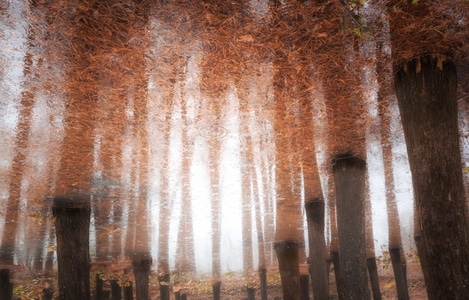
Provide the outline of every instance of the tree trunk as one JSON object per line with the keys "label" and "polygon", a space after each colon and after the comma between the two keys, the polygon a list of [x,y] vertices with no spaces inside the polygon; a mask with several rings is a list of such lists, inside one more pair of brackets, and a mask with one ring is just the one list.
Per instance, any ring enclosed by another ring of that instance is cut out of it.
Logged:
{"label": "tree trunk", "polygon": [[[310,299],[309,292],[309,275],[305,274],[301,274],[300,277],[300,286],[301,300],[308,300]],[[317,296],[317,299],[329,299],[327,298],[318,298]]]}
{"label": "tree trunk", "polygon": [[179,272],[196,272],[195,263],[194,240],[193,225],[192,206],[191,183],[191,166],[193,159],[194,143],[194,138],[190,132],[191,125],[195,116],[191,119],[190,108],[188,108],[187,97],[181,100],[182,102],[181,107],[183,122],[184,126],[182,130],[182,143],[183,147],[182,168],[181,172],[182,176],[182,192],[181,209],[180,228],[178,234],[178,239],[176,255],[176,265]]}
{"label": "tree trunk", "polygon": [[129,282],[128,285],[124,286],[123,293],[124,297],[124,300],[132,300],[133,298],[133,287],[132,282]]}
{"label": "tree trunk", "polygon": [[339,300],[344,299],[344,286],[343,281],[341,276],[340,265],[339,243],[338,240],[337,216],[336,209],[336,193],[333,182],[332,178],[333,174],[331,173],[328,177],[328,186],[329,218],[331,235],[330,246],[329,244],[330,257],[333,267],[336,284],[337,291]]}
{"label": "tree trunk", "polygon": [[52,287],[48,286],[50,287],[47,287],[43,288],[42,295],[42,300],[52,300],[53,298],[53,291]]}
{"label": "tree trunk", "polygon": [[300,284],[299,263],[298,242],[294,241],[283,241],[281,242],[276,242],[274,246],[279,264],[279,270],[281,278],[283,294],[283,300],[300,300]]}
{"label": "tree trunk", "polygon": [[338,297],[339,300],[345,299],[345,289],[341,274],[340,261],[340,256],[338,251],[331,251],[331,258],[334,270],[336,285]]}
{"label": "tree trunk", "polygon": [[374,244],[373,225],[372,218],[371,201],[369,191],[369,182],[367,185],[365,203],[365,223],[366,245],[366,262],[368,271],[369,279],[373,297],[374,300],[380,300],[382,299],[380,290],[378,273],[375,254]]}
{"label": "tree trunk", "polygon": [[261,268],[260,270],[259,268],[259,276],[260,286],[261,300],[267,300],[267,277],[266,270],[265,268]]}
{"label": "tree trunk", "polygon": [[59,295],[59,300],[85,300],[90,299],[90,264],[89,247],[90,205],[89,200],[85,195],[81,198],[67,198],[55,197],[52,208],[52,212],[55,219],[57,246],[58,281]]}
{"label": "tree trunk", "polygon": [[380,300],[382,299],[380,290],[378,273],[376,261],[376,258],[377,257],[374,256],[366,258],[366,262],[370,279],[370,281],[373,297],[374,300]]}
{"label": "tree trunk", "polygon": [[160,296],[161,300],[169,300],[170,298],[170,274],[163,274],[160,276],[158,276],[158,280],[160,292]]}
{"label": "tree trunk", "polygon": [[96,283],[94,284],[96,285],[95,290],[96,288],[95,294],[96,292],[95,296],[96,300],[103,300],[103,292],[104,282],[102,278],[101,279],[101,274],[97,273],[95,276]]}
{"label": "tree trunk", "polygon": [[466,209],[465,194],[462,176],[457,115],[456,80],[456,70],[453,63],[440,56],[425,56],[413,60],[400,67],[395,76],[395,85],[408,153],[417,210],[421,230],[422,252],[418,254],[424,258],[428,273],[426,280],[427,294],[430,299],[465,299],[469,293],[469,253],[468,227],[465,213]]}
{"label": "tree trunk", "polygon": [[356,157],[338,157],[335,161],[333,168],[336,190],[337,222],[338,226],[340,257],[340,269],[344,287],[344,295],[345,299],[370,299],[370,294],[368,288],[368,284],[366,258],[365,222],[364,218],[365,210],[365,185],[366,163],[365,161]]}
{"label": "tree trunk", "polygon": [[[243,256],[243,268],[245,275],[249,274],[253,270],[254,266],[253,259],[253,250],[252,227],[252,216],[251,214],[253,209],[252,188],[253,185],[252,180],[256,180],[252,177],[256,175],[251,173],[251,168],[248,166],[244,166],[242,173],[243,178],[242,197],[242,234]],[[258,199],[254,199],[255,202]]]}
{"label": "tree trunk", "polygon": [[220,300],[221,298],[221,288],[222,282],[219,280],[215,280],[212,285],[213,297],[214,300]]}
{"label": "tree trunk", "polygon": [[113,279],[110,281],[111,289],[111,294],[112,300],[121,300],[122,298],[122,289],[120,285],[119,284],[117,279]]}
{"label": "tree trunk", "polygon": [[148,253],[135,253],[132,259],[132,264],[135,281],[136,293],[136,300],[149,300],[149,277],[151,269],[152,261],[151,255]]}
{"label": "tree trunk", "polygon": [[0,299],[10,300],[12,298],[12,294],[13,286],[10,282],[10,273],[9,269],[1,269],[0,272]]}
{"label": "tree trunk", "polygon": [[310,254],[309,253],[311,281],[314,299],[329,299],[328,274],[326,259],[326,249],[324,233],[325,204],[322,199],[315,199],[315,200],[307,202],[305,204],[308,225],[309,243],[309,248]]}
{"label": "tree trunk", "polygon": [[[379,89],[377,93],[380,122],[381,142],[382,148],[386,204],[388,224],[388,247],[391,258],[398,297],[398,299],[403,300],[408,299],[407,279],[403,271],[403,267],[405,270],[405,257],[403,254],[404,260],[401,263],[401,257],[397,262],[397,257],[392,258],[395,251],[402,252],[402,240],[400,230],[400,220],[396,201],[394,177],[393,158],[393,144],[391,140],[391,125],[394,103],[394,91],[392,87],[392,82],[387,78],[392,74],[391,53],[383,46],[389,41],[381,39],[377,41],[376,50],[378,59],[376,64],[377,78],[379,85]],[[386,31],[385,35],[388,36],[389,32],[389,26],[387,26],[388,18],[384,16],[377,21],[378,30],[382,31]]]}
{"label": "tree trunk", "polygon": [[248,131],[245,127],[244,130],[246,136],[243,141],[242,150],[241,154],[242,158],[246,162],[241,165],[242,171],[242,215],[241,213],[242,222],[243,268],[244,274],[247,275],[252,271],[254,266],[253,261],[253,254],[252,223],[252,217],[251,213],[253,207],[252,203],[253,183],[255,173],[253,173],[250,164],[254,163],[252,159],[252,151],[253,149],[251,139],[248,135]]}
{"label": "tree trunk", "polygon": [[393,269],[396,284],[396,288],[398,297],[398,300],[407,300],[409,299],[407,283],[406,276],[406,266],[405,261],[402,261],[401,258],[402,257],[401,252],[402,251],[400,247],[395,248],[389,248],[389,252]]}
{"label": "tree trunk", "polygon": [[247,290],[247,300],[255,300],[256,289],[252,287],[248,287]]}

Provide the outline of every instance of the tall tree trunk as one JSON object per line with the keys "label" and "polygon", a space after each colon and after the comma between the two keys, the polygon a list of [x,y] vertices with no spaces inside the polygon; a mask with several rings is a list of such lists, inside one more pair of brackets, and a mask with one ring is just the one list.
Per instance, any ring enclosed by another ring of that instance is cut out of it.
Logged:
{"label": "tall tree trunk", "polygon": [[190,136],[189,130],[191,127],[193,119],[189,114],[187,99],[182,99],[182,119],[184,126],[182,130],[182,143],[183,147],[182,168],[182,190],[181,215],[178,236],[178,240],[176,258],[176,263],[178,271],[183,272],[195,272],[195,264],[194,239],[192,219],[192,214],[191,175],[191,164],[193,153],[193,148],[194,138]]}
{"label": "tall tree trunk", "polygon": [[[402,240],[400,230],[400,223],[396,200],[393,169],[393,163],[392,146],[390,138],[390,124],[389,99],[384,99],[380,96],[382,92],[378,92],[378,97],[381,120],[381,140],[383,152],[383,159],[386,193],[385,191],[388,223],[388,248],[391,258],[394,276],[396,283],[396,290],[398,295],[398,299],[403,300],[409,299],[406,272],[406,266],[405,255],[403,255]],[[382,86],[385,82],[378,79]],[[377,74],[381,74],[379,70]]]}
{"label": "tall tree trunk", "polygon": [[399,215],[397,207],[394,180],[393,156],[392,151],[393,147],[391,137],[391,124],[395,101],[395,95],[391,80],[388,79],[392,74],[391,54],[385,48],[385,44],[389,42],[389,21],[385,15],[375,20],[377,30],[383,32],[383,37],[376,41],[376,51],[377,59],[376,66],[377,80],[380,88],[377,92],[378,110],[380,121],[380,127],[383,162],[385,191],[388,226],[388,249],[391,256],[391,261],[393,269],[398,299],[403,300],[409,299],[406,274],[406,268],[405,255],[400,255],[403,254]]}
{"label": "tall tree trunk", "polygon": [[[254,174],[251,174],[251,167],[249,164],[253,163],[252,161],[252,155],[247,154],[253,149],[249,138],[244,138],[242,143],[245,150],[241,152],[245,162],[241,165],[242,183],[242,230],[243,252],[243,269],[246,276],[253,270],[253,251],[252,228],[252,217],[251,213],[252,209],[252,195],[253,189],[252,182]],[[249,159],[248,156],[251,156]]]}
{"label": "tall tree trunk", "polygon": [[[298,82],[303,82],[299,87],[300,91],[301,111],[301,130],[302,138],[298,138],[298,146],[301,152],[301,157],[303,173],[304,197],[307,221],[309,246],[309,254],[310,272],[314,299],[329,299],[328,270],[326,262],[327,253],[324,233],[325,219],[325,205],[316,156],[316,147],[314,138],[313,107],[312,98],[309,90],[304,83],[306,78],[312,82],[313,79],[309,77],[310,71],[308,65],[304,65],[297,63],[306,74],[298,74]],[[304,56],[300,61],[309,61],[305,53]]]}
{"label": "tall tree trunk", "polygon": [[284,299],[300,300],[300,276],[299,272],[300,254],[300,246],[304,249],[300,244],[304,241],[301,229],[303,225],[301,214],[300,195],[298,191],[297,178],[300,167],[297,160],[298,155],[295,140],[300,134],[295,131],[298,127],[296,110],[298,105],[298,101],[294,73],[294,67],[285,52],[293,49],[292,41],[282,35],[282,31],[291,29],[286,20],[288,14],[280,1],[272,0],[271,4],[273,29],[276,36],[282,44],[279,50],[275,52],[275,56],[272,63],[274,71],[273,78],[275,109],[274,123],[275,141],[275,172],[276,194],[276,227],[274,248],[276,252],[281,278]]}
{"label": "tall tree trunk", "polygon": [[62,145],[54,202],[52,210],[56,220],[57,251],[59,287],[59,299],[90,299],[89,233],[90,211],[90,196],[91,188],[90,179],[93,167],[93,148],[94,144],[93,133],[96,123],[96,86],[92,79],[96,71],[90,59],[99,53],[98,45],[88,43],[87,38],[90,34],[97,34],[85,22],[89,14],[84,11],[75,11],[71,9],[58,13],[59,19],[64,22],[63,30],[58,33],[72,45],[66,53],[67,65],[63,68],[67,70],[64,90],[67,97],[64,104],[67,108],[64,129],[64,139]]}
{"label": "tall tree trunk", "polygon": [[[139,142],[138,144],[139,148],[137,164],[133,167],[139,169],[138,182],[137,210],[136,227],[139,231],[135,241],[133,263],[133,269],[136,280],[136,300],[145,300],[149,299],[149,281],[150,269],[152,262],[150,251],[150,227],[148,205],[148,153],[147,94],[148,79],[145,70],[139,69],[136,76],[137,78],[133,91],[134,99],[134,124],[139,124],[135,128],[135,136]],[[140,52],[139,54],[142,65],[144,61],[144,53]],[[142,33],[145,28],[140,28]]]}
{"label": "tall tree trunk", "polygon": [[418,254],[423,257],[428,271],[426,280],[427,294],[430,299],[465,299],[469,292],[469,246],[467,220],[465,215],[466,207],[464,187],[462,178],[457,115],[456,82],[456,70],[452,62],[442,56],[425,56],[411,60],[399,68],[395,76],[395,87],[401,114],[413,184],[422,242],[422,252]]}
{"label": "tall tree trunk", "polygon": [[[243,138],[240,145],[241,149],[240,153],[241,157],[241,169],[242,183],[241,187],[242,191],[242,230],[243,252],[243,266],[244,274],[248,276],[254,267],[253,256],[253,247],[252,230],[253,226],[252,221],[252,217],[253,201],[258,201],[258,199],[253,199],[255,175],[255,169],[251,166],[255,164],[253,152],[254,151],[253,138],[249,130],[249,121],[246,117],[246,120],[241,119],[241,124],[240,133]],[[246,111],[241,111],[241,116],[249,116],[249,107],[246,95],[245,86],[237,87],[244,92],[238,92],[242,108],[243,107],[247,107]]]}
{"label": "tall tree trunk", "polygon": [[[215,138],[217,137],[211,137],[208,144],[209,148],[210,172],[211,207],[211,209],[212,251],[212,276],[214,283],[214,293],[219,293],[218,288],[219,284],[221,284],[221,210],[220,187],[221,180],[220,177],[220,166],[219,164],[221,148],[220,141]],[[214,111],[216,118],[216,122],[219,122],[219,112]],[[215,101],[213,98],[211,101]]]}
{"label": "tall tree trunk", "polygon": [[339,239],[340,259],[340,269],[344,287],[344,299],[370,299],[370,294],[368,288],[366,254],[365,222],[364,218],[365,214],[365,186],[366,162],[356,157],[338,157],[335,161],[333,168],[335,182],[337,203],[337,219]]}
{"label": "tall tree trunk", "polygon": [[161,161],[162,165],[161,169],[163,174],[161,178],[159,210],[159,222],[158,257],[158,278],[160,286],[160,291],[162,294],[166,293],[164,286],[169,284],[170,278],[169,255],[169,241],[170,219],[171,214],[170,212],[169,185],[169,172],[170,152],[171,122],[166,121],[171,119],[171,115],[174,107],[173,102],[174,102],[172,93],[167,95],[166,104],[168,115],[164,119],[164,126],[162,129],[163,134],[162,147],[162,155],[163,159]]}

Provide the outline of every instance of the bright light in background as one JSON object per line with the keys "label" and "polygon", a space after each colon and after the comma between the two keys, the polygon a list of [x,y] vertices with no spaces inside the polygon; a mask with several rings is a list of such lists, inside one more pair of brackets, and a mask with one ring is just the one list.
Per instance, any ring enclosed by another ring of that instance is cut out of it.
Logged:
{"label": "bright light in background", "polygon": [[240,147],[239,132],[239,122],[238,99],[235,93],[233,86],[227,98],[226,118],[224,121],[224,126],[228,131],[228,135],[222,139],[222,150],[220,160],[221,191],[220,195],[222,208],[221,210],[222,214],[221,221],[222,222],[221,239],[221,260],[222,272],[242,270],[243,266],[243,260],[242,255],[243,251],[241,234],[243,225],[241,222],[242,218],[241,183],[241,171],[239,152]]}

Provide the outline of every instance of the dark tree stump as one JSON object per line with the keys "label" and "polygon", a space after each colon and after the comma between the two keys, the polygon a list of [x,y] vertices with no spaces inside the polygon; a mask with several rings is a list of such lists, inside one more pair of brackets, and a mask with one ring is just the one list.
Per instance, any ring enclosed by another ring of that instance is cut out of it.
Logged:
{"label": "dark tree stump", "polygon": [[371,287],[374,300],[381,300],[382,298],[380,290],[378,272],[377,268],[376,259],[375,257],[370,257],[366,259],[366,260],[370,282]]}
{"label": "dark tree stump", "polygon": [[248,287],[247,290],[247,299],[250,300],[255,300],[256,289],[252,287]]}
{"label": "dark tree stump", "polygon": [[53,298],[53,289],[50,287],[45,287],[44,289],[43,287],[42,296],[42,300],[52,300]]}
{"label": "dark tree stump", "polygon": [[[300,276],[301,297],[301,300],[308,300],[310,299],[309,290],[309,275],[303,274],[301,275]],[[318,299],[320,299],[319,297]]]}
{"label": "dark tree stump", "polygon": [[111,289],[111,294],[112,300],[121,300],[122,298],[122,289],[119,284],[117,279],[113,279],[110,281]]}
{"label": "dark tree stump", "polygon": [[147,253],[137,253],[133,255],[132,261],[133,271],[135,279],[136,293],[136,300],[149,300],[149,277],[151,269],[152,261],[151,255]]}
{"label": "dark tree stump", "polygon": [[103,294],[104,282],[102,278],[100,278],[100,274],[98,272],[95,276],[96,286],[96,300],[103,300]]}
{"label": "dark tree stump", "polygon": [[160,299],[163,300],[170,300],[170,274],[165,274],[158,277],[158,278],[160,293]]}
{"label": "dark tree stump", "polygon": [[328,269],[326,258],[326,249],[324,233],[325,204],[322,199],[315,199],[305,203],[308,227],[309,247],[310,272],[313,295],[315,299],[329,299]]}
{"label": "dark tree stump", "polygon": [[12,294],[13,286],[10,282],[10,270],[8,269],[1,269],[0,272],[0,299],[4,299],[9,300],[12,298]]}
{"label": "dark tree stump", "polygon": [[123,290],[124,300],[133,300],[133,284],[134,283],[130,282],[124,286]]}
{"label": "dark tree stump", "polygon": [[70,198],[56,197],[53,202],[52,211],[55,221],[57,244],[58,282],[59,300],[90,300],[90,269],[89,246],[90,206],[89,198],[85,196],[81,197]]}
{"label": "dark tree stump", "polygon": [[274,246],[278,260],[279,264],[279,270],[281,278],[283,294],[283,300],[300,300],[300,285],[299,264],[298,243],[294,241],[284,241],[282,242],[277,242]]}
{"label": "dark tree stump", "polygon": [[181,300],[187,300],[188,296],[186,293],[183,293],[181,297]]}
{"label": "dark tree stump", "polygon": [[389,252],[393,269],[396,285],[396,289],[398,297],[398,300],[408,300],[409,298],[407,282],[406,273],[406,264],[401,259],[401,248],[389,248]]}
{"label": "dark tree stump", "polygon": [[220,300],[221,298],[221,288],[222,282],[220,281],[216,281],[212,283],[213,299],[216,300]]}
{"label": "dark tree stump", "polygon": [[466,214],[466,198],[461,167],[461,159],[459,139],[457,96],[457,83],[456,68],[450,59],[440,56],[422,56],[412,60],[397,69],[394,82],[400,111],[411,171],[415,198],[415,206],[419,221],[421,240],[421,251],[418,256],[423,258],[425,281],[428,299],[466,299],[469,294],[469,235]]}
{"label": "dark tree stump", "polygon": [[174,291],[175,299],[176,300],[181,300],[181,292],[180,291],[176,291],[175,293]]}
{"label": "dark tree stump", "polygon": [[365,193],[366,171],[366,162],[359,158],[345,155],[336,157],[333,165],[333,169],[336,192],[336,201],[337,221],[340,258],[340,267],[341,277],[344,288],[344,299],[359,299],[363,300],[370,299],[370,293],[368,287],[366,256],[365,211]]}
{"label": "dark tree stump", "polygon": [[261,300],[267,300],[267,272],[265,268],[261,268],[259,271],[260,288]]}

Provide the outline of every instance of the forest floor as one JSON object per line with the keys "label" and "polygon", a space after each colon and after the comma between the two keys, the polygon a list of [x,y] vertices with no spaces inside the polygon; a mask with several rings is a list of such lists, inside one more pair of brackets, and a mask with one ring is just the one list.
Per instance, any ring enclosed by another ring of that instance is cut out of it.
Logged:
{"label": "forest floor", "polygon": [[[26,269],[18,267],[17,269],[12,270],[14,287],[14,299],[42,299],[39,297],[43,287],[50,285],[56,288],[56,274],[50,274],[49,276],[39,275],[34,275]],[[197,279],[191,278],[183,274],[173,274],[171,279],[173,292],[179,290],[181,294],[186,293],[190,300],[202,300],[212,299],[212,282],[209,276],[198,276]],[[221,299],[226,300],[240,300],[247,299],[247,286],[256,288],[256,299],[260,299],[260,292],[258,286],[257,273],[248,278],[236,273],[225,273],[222,279]],[[423,277],[418,259],[414,258],[407,259],[407,268],[408,288],[410,299],[428,299],[427,296]],[[390,262],[387,260],[378,259],[378,269],[382,299],[397,299],[396,287]],[[282,299],[282,293],[280,277],[277,269],[273,268],[267,271],[268,293],[268,299]],[[150,278],[150,299],[155,300],[159,299],[159,291],[157,278],[157,274],[152,274]],[[333,271],[330,272],[330,283],[331,299],[338,299],[335,284]],[[92,289],[94,292],[94,278],[96,274],[96,270],[92,270]],[[109,266],[112,272],[117,266],[115,265]],[[310,285],[310,297],[312,300],[312,291]],[[105,280],[105,288],[109,281]],[[171,299],[174,299],[174,294],[172,293]],[[131,275],[127,278],[131,281]],[[105,274],[104,279],[107,279]]]}
{"label": "forest floor", "polygon": [[[425,287],[424,279],[421,270],[420,265],[415,261],[408,261],[407,266],[409,299],[421,300],[428,299]],[[238,300],[247,299],[247,293],[246,280],[243,278],[234,276],[223,279],[222,290],[222,300]],[[392,268],[390,264],[380,265],[379,274],[381,295],[383,300],[387,300],[398,299],[396,289]],[[280,277],[275,269],[271,269],[268,273],[268,299],[282,299],[282,293]],[[211,288],[210,282],[205,283],[201,282],[199,287],[195,285],[191,288],[184,291],[189,295],[188,299],[197,300],[203,300],[212,299]],[[333,271],[330,274],[330,285],[331,299],[338,300]],[[256,299],[260,299],[260,292],[258,288],[256,291]],[[312,289],[310,285],[310,299],[313,299]],[[156,293],[153,299],[158,299],[158,294]]]}

